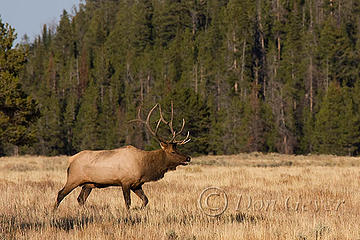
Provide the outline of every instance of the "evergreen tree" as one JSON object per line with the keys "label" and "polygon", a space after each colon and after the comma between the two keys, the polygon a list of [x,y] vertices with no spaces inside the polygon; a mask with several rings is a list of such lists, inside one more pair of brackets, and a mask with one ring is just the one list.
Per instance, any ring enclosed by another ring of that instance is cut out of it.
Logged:
{"label": "evergreen tree", "polygon": [[40,108],[42,115],[38,121],[36,127],[36,136],[38,140],[34,147],[34,153],[41,155],[59,155],[64,153],[65,141],[63,131],[63,124],[61,112],[62,112],[61,106],[58,100],[55,95],[47,97],[45,101]]}
{"label": "evergreen tree", "polygon": [[79,112],[77,116],[76,122],[74,130],[74,137],[73,141],[74,147],[78,152],[85,149],[99,149],[99,128],[98,117],[99,113],[98,108],[98,89],[92,82],[85,92],[80,105]]}
{"label": "evergreen tree", "polygon": [[[17,147],[30,143],[33,139],[33,133],[28,128],[39,116],[37,105],[34,100],[23,91],[19,79],[19,73],[25,63],[26,57],[26,53],[18,46],[13,49],[13,43],[16,38],[15,29],[3,22],[0,17],[0,136],[1,144],[8,143],[15,145],[15,154],[17,154]],[[3,152],[0,148],[0,154]]]}
{"label": "evergreen tree", "polygon": [[320,109],[316,117],[314,139],[314,151],[321,153],[328,153],[342,155],[352,155],[356,149],[355,145],[359,136],[359,132],[357,124],[357,119],[354,111],[354,107],[352,99],[347,89],[343,89],[336,83],[331,83],[325,96]]}
{"label": "evergreen tree", "polygon": [[118,147],[125,141],[121,138],[120,133],[118,115],[118,110],[119,106],[114,100],[112,95],[111,88],[110,91],[104,94],[104,98],[101,104],[99,111],[98,125],[99,133],[99,148],[106,149],[112,149]]}
{"label": "evergreen tree", "polygon": [[313,114],[311,113],[310,109],[306,108],[304,109],[303,118],[302,135],[300,139],[301,139],[300,144],[300,152],[304,153],[309,153],[313,152],[314,132],[314,127],[315,127]]}
{"label": "evergreen tree", "polygon": [[69,155],[71,155],[76,152],[75,151],[73,142],[74,138],[74,131],[76,120],[78,105],[75,89],[73,89],[66,98],[65,109],[63,116],[63,127],[65,147],[65,153]]}
{"label": "evergreen tree", "polygon": [[[211,127],[210,124],[210,116],[209,107],[205,101],[197,94],[192,90],[188,88],[175,88],[172,92],[165,97],[161,102],[161,105],[164,110],[164,117],[170,119],[169,111],[165,111],[169,108],[171,101],[174,103],[174,123],[174,129],[181,129],[182,117],[186,122],[185,128],[183,132],[183,139],[189,130],[191,141],[182,147],[185,152],[189,152],[197,154],[207,154],[209,151],[209,132]],[[162,134],[165,136],[169,136],[169,132],[163,132]]]}

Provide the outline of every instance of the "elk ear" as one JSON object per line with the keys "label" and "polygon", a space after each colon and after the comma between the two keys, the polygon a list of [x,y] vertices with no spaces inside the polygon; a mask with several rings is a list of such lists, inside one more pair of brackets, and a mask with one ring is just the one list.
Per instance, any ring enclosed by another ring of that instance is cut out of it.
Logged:
{"label": "elk ear", "polygon": [[167,148],[167,144],[163,142],[160,142],[160,145],[163,151],[164,150]]}

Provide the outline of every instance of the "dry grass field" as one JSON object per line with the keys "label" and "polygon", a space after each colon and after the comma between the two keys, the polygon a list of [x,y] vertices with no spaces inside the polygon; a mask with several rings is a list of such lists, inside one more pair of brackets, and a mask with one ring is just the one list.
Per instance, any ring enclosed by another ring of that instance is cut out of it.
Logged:
{"label": "dry grass field", "polygon": [[[149,199],[149,205],[142,210],[135,207],[141,205],[141,201],[132,193],[132,208],[130,212],[126,212],[121,188],[94,189],[84,207],[79,207],[76,200],[81,188],[75,190],[63,200],[57,212],[53,213],[52,209],[57,193],[63,186],[66,180],[67,157],[10,157],[0,158],[0,239],[173,239],[296,239],[300,240],[321,239],[360,239],[360,158],[325,156],[290,156],[271,154],[252,153],[229,156],[211,156],[195,158],[190,166],[180,167],[175,171],[167,173],[161,181],[144,184],[143,188]],[[205,213],[213,213],[215,208],[224,206],[224,194],[218,194],[205,192],[202,196],[202,210],[199,206],[199,196],[205,188],[212,186],[218,187],[225,191],[228,205],[224,213],[216,217],[208,217]]]}

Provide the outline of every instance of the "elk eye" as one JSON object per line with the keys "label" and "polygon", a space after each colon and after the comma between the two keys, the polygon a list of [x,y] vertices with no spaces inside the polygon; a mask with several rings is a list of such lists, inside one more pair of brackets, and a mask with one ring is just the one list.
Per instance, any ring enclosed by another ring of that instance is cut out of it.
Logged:
{"label": "elk eye", "polygon": [[177,152],[173,151],[170,153],[174,154]]}

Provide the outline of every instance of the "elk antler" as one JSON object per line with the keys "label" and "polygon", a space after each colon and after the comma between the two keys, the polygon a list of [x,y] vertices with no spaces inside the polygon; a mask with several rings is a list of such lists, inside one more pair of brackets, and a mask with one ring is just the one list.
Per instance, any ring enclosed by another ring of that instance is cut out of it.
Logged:
{"label": "elk antler", "polygon": [[140,115],[141,109],[142,108],[139,108],[138,113],[138,118],[130,121],[130,122],[134,122],[137,121],[143,123],[144,123],[148,130],[158,141],[162,142],[166,142],[165,140],[158,135],[158,129],[161,122],[161,119],[158,120],[157,123],[155,131],[153,130],[152,129],[150,125],[150,118],[152,113],[159,104],[156,104],[149,112],[147,116],[146,121],[142,120]]}
{"label": "elk antler", "polygon": [[[186,137],[182,140],[178,141],[179,140],[175,140],[177,136],[181,134],[184,129],[185,125],[185,119],[183,119],[182,126],[179,132],[174,131],[173,126],[173,113],[174,115],[173,106],[173,102],[171,102],[171,117],[170,121],[166,121],[163,116],[160,104],[156,104],[149,112],[145,122],[142,118],[141,120],[140,112],[141,108],[139,108],[138,114],[138,118],[130,121],[131,122],[137,121],[141,122],[145,124],[148,130],[158,141],[166,143],[175,143],[179,145],[181,145],[185,144],[191,140],[189,137],[189,132],[188,132]],[[158,135],[158,130],[161,122],[162,122],[168,126],[169,126],[172,136],[170,140],[166,140]],[[150,124],[150,119],[152,112],[156,109],[154,108],[159,107],[160,117],[158,121],[154,132],[151,127]]]}
{"label": "elk antler", "polygon": [[162,114],[162,112],[160,104],[159,103],[160,120],[165,124],[169,126],[172,136],[171,140],[168,141],[168,143],[175,143],[179,145],[181,145],[185,144],[191,140],[189,137],[189,131],[187,134],[186,138],[180,141],[175,140],[177,136],[181,134],[184,129],[185,125],[185,119],[183,119],[182,126],[179,132],[174,131],[173,126],[173,112],[174,114],[173,107],[173,103],[171,100],[171,117],[169,122],[165,120]]}

